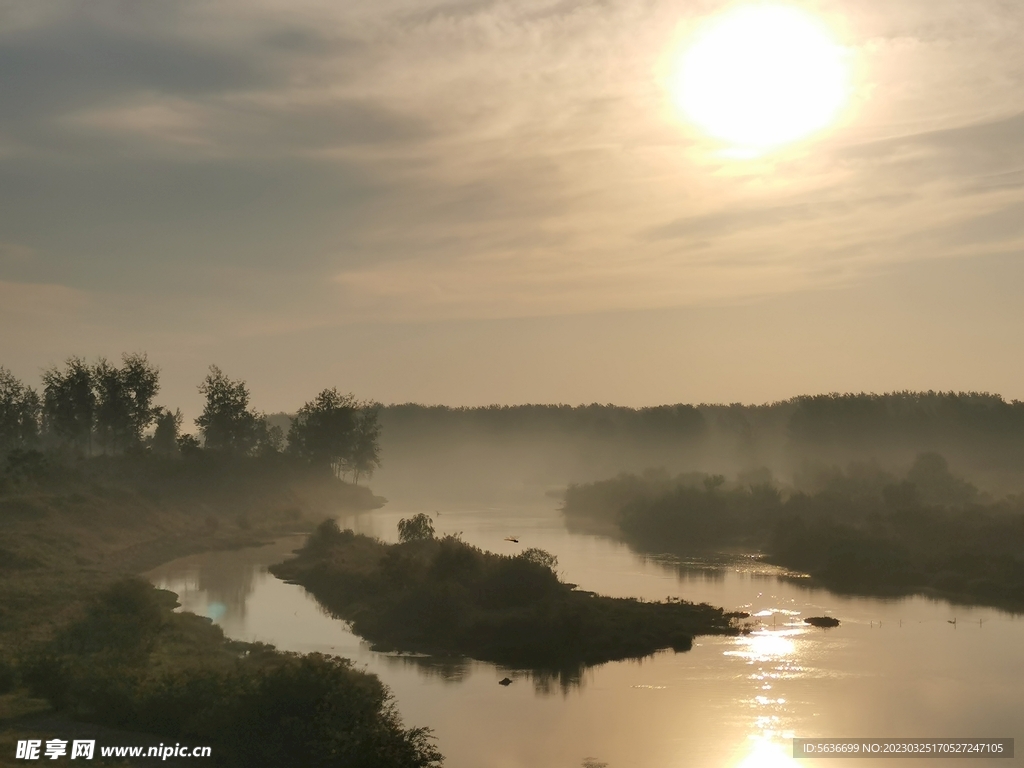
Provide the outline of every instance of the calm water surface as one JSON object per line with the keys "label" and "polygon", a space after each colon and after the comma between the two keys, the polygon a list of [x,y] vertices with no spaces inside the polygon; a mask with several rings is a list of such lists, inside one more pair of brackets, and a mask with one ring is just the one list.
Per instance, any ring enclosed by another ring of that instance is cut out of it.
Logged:
{"label": "calm water surface", "polygon": [[[602,594],[657,599],[673,596],[750,612],[760,624],[748,637],[699,637],[690,653],[664,652],[643,660],[612,663],[589,669],[578,683],[537,679],[480,662],[436,664],[427,660],[374,653],[341,622],[329,618],[301,587],[282,583],[264,570],[302,544],[299,536],[263,548],[206,554],[176,560],[149,573],[154,584],[178,593],[184,609],[212,618],[232,638],[268,642],[288,651],[337,653],[381,677],[395,693],[405,724],[432,727],[449,768],[576,768],[588,764],[638,768],[866,765],[864,760],[791,760],[790,737],[1016,737],[1018,755],[1024,748],[1024,620],[992,609],[963,607],[919,598],[888,600],[844,597],[779,579],[776,571],[751,559],[685,562],[637,555],[621,544],[595,536],[567,531],[553,502],[529,508],[426,509],[407,505],[339,519],[340,525],[393,542],[398,520],[420,511],[435,513],[438,534],[461,532],[465,540],[488,550],[511,554],[536,546],[556,554],[561,578]],[[1012,760],[913,760],[910,765],[1024,765],[1022,757]],[[842,625],[830,631],[806,627],[801,618],[826,614],[840,618]],[[510,687],[496,685],[507,674],[515,680]],[[512,534],[520,544],[503,541]]]}

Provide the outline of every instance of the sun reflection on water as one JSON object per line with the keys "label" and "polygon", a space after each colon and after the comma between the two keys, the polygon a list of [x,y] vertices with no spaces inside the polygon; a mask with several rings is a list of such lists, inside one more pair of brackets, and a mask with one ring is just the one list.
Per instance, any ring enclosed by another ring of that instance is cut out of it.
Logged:
{"label": "sun reflection on water", "polygon": [[737,638],[737,646],[735,650],[726,651],[725,655],[736,656],[746,659],[751,663],[786,659],[795,653],[796,645],[793,638],[802,632],[797,629],[786,629],[777,631],[759,630],[748,635]]}
{"label": "sun reflection on water", "polygon": [[780,768],[798,765],[797,761],[792,758],[791,748],[791,742],[781,740],[779,735],[771,735],[764,734],[751,737],[752,745],[749,752],[736,764],[736,768]]}
{"label": "sun reflection on water", "polygon": [[[792,718],[787,696],[779,688],[784,686],[785,681],[800,676],[804,668],[798,663],[801,647],[800,637],[806,630],[799,626],[787,626],[775,630],[764,628],[736,638],[733,647],[723,653],[741,660],[754,668],[747,677],[755,689],[746,702],[755,713],[750,725],[750,733],[744,749],[732,768],[774,768],[798,765],[791,756]],[[787,614],[793,613],[777,609],[773,611],[761,611],[764,615]]]}

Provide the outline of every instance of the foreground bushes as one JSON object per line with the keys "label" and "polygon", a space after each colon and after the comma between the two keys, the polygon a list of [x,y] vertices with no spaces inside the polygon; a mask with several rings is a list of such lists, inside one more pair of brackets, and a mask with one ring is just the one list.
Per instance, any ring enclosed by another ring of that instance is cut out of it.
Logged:
{"label": "foreground bushes", "polygon": [[268,646],[227,641],[218,627],[195,615],[174,613],[175,597],[140,580],[126,580],[112,586],[81,619],[24,664],[23,677],[35,694],[47,698],[56,709],[82,720],[149,733],[168,739],[211,745],[216,763],[225,766],[272,766],[310,768],[342,765],[353,768],[424,768],[438,765],[442,759],[425,728],[404,729],[388,689],[375,676],[354,670],[348,660],[317,654],[304,656],[278,652]]}

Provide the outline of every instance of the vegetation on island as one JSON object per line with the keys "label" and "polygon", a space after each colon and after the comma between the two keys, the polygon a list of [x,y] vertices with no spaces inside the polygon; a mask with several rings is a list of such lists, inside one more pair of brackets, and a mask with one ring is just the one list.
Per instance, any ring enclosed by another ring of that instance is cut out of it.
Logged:
{"label": "vegetation on island", "polygon": [[452,535],[436,538],[429,516],[421,514],[399,523],[400,543],[390,544],[340,528],[330,519],[319,526],[296,557],[270,569],[277,577],[300,584],[337,617],[351,622],[353,631],[373,643],[375,649],[421,653],[439,656],[465,656],[521,669],[564,670],[620,659],[642,657],[661,649],[689,650],[694,635],[736,633],[732,619],[741,617],[718,608],[679,601],[653,602],[599,596],[558,580],[555,557],[539,549],[528,549],[516,556],[505,556],[483,551]]}
{"label": "vegetation on island", "polygon": [[846,472],[834,467],[798,475],[794,487],[779,487],[766,472],[752,473],[732,483],[719,475],[648,473],[641,476],[625,474],[610,480],[568,487],[563,510],[571,525],[596,522],[642,551],[683,554],[712,550],[760,551],[772,563],[810,575],[813,582],[837,591],[884,596],[923,594],[959,602],[1024,610],[1024,497],[1014,495],[993,501],[968,482],[954,475],[942,455],[922,453],[902,477],[871,463],[851,464]]}
{"label": "vegetation on island", "polygon": [[41,395],[0,367],[0,662],[0,750],[12,756],[14,739],[47,737],[76,727],[69,720],[98,724],[115,743],[178,741],[212,745],[214,765],[414,767],[436,766],[442,760],[424,728],[403,728],[390,693],[378,679],[333,656],[283,654],[268,646],[231,642],[208,619],[173,612],[175,597],[131,576],[191,552],[259,544],[281,534],[312,530],[312,522],[341,509],[371,509],[384,501],[353,481],[369,475],[380,462],[375,407],[329,389],[302,408],[307,422],[292,424],[287,436],[271,419],[251,408],[248,387],[213,367],[199,388],[206,401],[194,435],[181,434],[181,413],[157,406],[159,371],[142,355],[126,355],[117,367],[103,359],[91,365],[76,357],[44,373]]}

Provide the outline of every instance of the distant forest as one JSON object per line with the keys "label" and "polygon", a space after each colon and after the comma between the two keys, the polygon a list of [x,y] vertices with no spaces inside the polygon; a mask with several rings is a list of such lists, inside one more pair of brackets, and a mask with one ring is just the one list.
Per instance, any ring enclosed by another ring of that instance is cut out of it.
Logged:
{"label": "distant forest", "polygon": [[407,404],[381,408],[382,449],[388,458],[387,479],[395,482],[398,469],[422,487],[446,482],[503,484],[507,491],[537,486],[554,490],[567,484],[602,479],[624,471],[639,472],[652,468],[755,476],[766,471],[789,481],[828,466],[844,467],[851,461],[872,461],[905,472],[920,453],[933,452],[943,455],[954,469],[985,490],[1001,493],[1024,491],[1024,402],[1007,400],[989,393],[900,392],[887,394],[834,394],[805,396],[767,405],[668,405],[636,409],[610,405],[533,405],[456,408]]}
{"label": "distant forest", "polygon": [[20,381],[0,365],[0,462],[13,451],[35,450],[63,456],[114,455],[141,451],[177,457],[203,450],[240,455],[289,455],[330,467],[336,475],[357,481],[372,474],[387,457],[380,479],[386,493],[458,496],[528,495],[629,472],[661,467],[671,472],[703,471],[731,476],[767,471],[788,482],[824,467],[873,460],[895,471],[906,471],[919,453],[934,452],[945,456],[953,469],[984,490],[999,494],[1024,491],[1024,403],[987,393],[917,392],[811,395],[765,405],[666,405],[639,409],[608,405],[527,405],[466,408],[409,404],[382,406],[328,388],[292,413],[265,414],[252,408],[246,382],[231,379],[214,365],[198,387],[207,402],[192,431],[185,428],[180,411],[156,405],[160,372],[143,354],[124,355],[119,364],[73,358],[43,373],[40,391]]}
{"label": "distant forest", "polygon": [[887,394],[835,394],[803,396],[767,405],[667,405],[637,409],[611,405],[531,405],[458,408],[409,404],[386,406],[381,413],[382,423],[389,432],[406,437],[439,433],[508,436],[518,433],[536,435],[550,433],[578,436],[587,440],[664,444],[693,444],[722,443],[753,460],[779,449],[821,453],[884,449],[918,454],[922,449],[945,451],[969,450],[985,455],[985,462],[1024,467],[1024,403],[985,393],[902,392]]}

